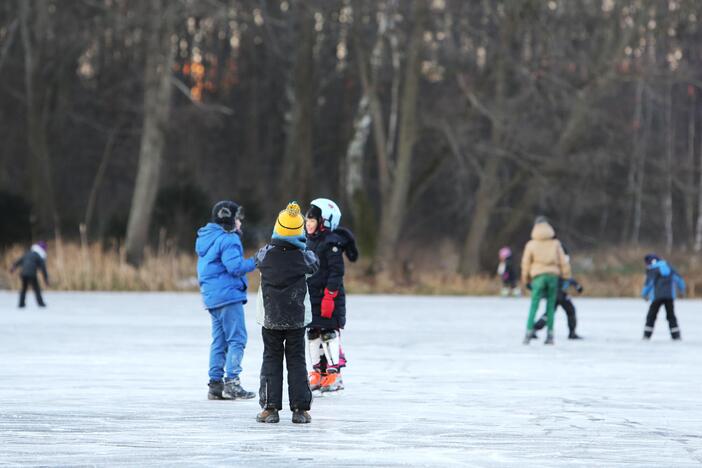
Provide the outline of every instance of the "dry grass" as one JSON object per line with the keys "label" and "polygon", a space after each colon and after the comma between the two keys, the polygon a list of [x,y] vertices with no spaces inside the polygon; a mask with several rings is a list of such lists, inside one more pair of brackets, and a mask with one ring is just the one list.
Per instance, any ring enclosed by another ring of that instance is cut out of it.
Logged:
{"label": "dry grass", "polygon": [[[126,263],[122,249],[118,246],[106,247],[96,244],[85,246],[74,243],[50,242],[48,265],[52,290],[157,291],[198,291],[195,254],[171,251],[147,251],[143,266],[137,270]],[[463,278],[444,264],[428,265],[422,261],[420,270],[410,262],[383,274],[369,274],[371,264],[367,260],[354,264],[347,264],[346,287],[349,292],[362,293],[477,295],[493,295],[499,292],[500,282],[492,275],[485,275]],[[575,276],[585,287],[587,296],[618,297],[630,297],[638,295],[643,281],[643,255],[652,249],[641,248],[620,249],[613,248],[590,252],[579,252],[573,259]],[[689,296],[702,295],[702,261],[696,256],[684,251],[676,251],[668,257],[688,283]],[[0,255],[0,287],[18,289],[19,281],[17,275],[10,275],[8,271],[13,261],[23,253],[24,248],[14,247]],[[251,290],[258,288],[258,274],[250,274]]]}
{"label": "dry grass", "polygon": [[[122,249],[118,247],[104,248],[98,244],[83,247],[74,243],[49,242],[48,267],[52,290],[68,290],[141,291],[198,290],[195,275],[196,258],[194,254],[155,252],[147,251],[142,267],[137,269],[127,264]],[[2,257],[3,270],[0,277],[0,283],[17,289],[19,282],[17,275],[10,275],[8,271],[13,261],[21,256],[25,249],[16,247],[6,251]]]}

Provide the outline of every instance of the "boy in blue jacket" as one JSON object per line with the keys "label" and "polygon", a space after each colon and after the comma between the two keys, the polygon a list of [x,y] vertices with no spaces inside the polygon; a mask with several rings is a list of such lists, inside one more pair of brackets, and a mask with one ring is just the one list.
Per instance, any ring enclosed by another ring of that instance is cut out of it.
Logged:
{"label": "boy in blue jacket", "polygon": [[676,288],[681,294],[685,294],[685,283],[682,277],[664,260],[654,254],[649,254],[644,257],[646,268],[646,278],[642,293],[642,298],[652,301],[647,315],[643,338],[647,341],[651,338],[658,312],[661,306],[665,307],[672,340],[680,340],[681,336],[674,310],[674,302],[676,295]]}
{"label": "boy in blue jacket", "polygon": [[251,399],[256,395],[241,388],[239,377],[247,338],[243,306],[247,301],[247,274],[255,269],[254,258],[245,259],[240,234],[241,222],[243,218],[240,206],[232,201],[221,201],[214,205],[212,212],[212,222],[199,229],[195,246],[198,257],[197,270],[200,289],[205,305],[211,316],[212,336],[209,364],[209,385],[208,399],[215,400]]}

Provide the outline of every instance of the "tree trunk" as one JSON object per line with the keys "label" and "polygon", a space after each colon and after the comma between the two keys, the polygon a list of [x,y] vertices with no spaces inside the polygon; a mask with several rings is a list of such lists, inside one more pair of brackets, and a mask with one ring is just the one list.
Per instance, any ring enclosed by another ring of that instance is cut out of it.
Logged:
{"label": "tree trunk", "polygon": [[368,194],[364,176],[365,148],[370,134],[371,118],[368,103],[368,98],[365,94],[359,102],[354,123],[354,133],[346,152],[345,182],[347,202],[350,207],[352,222],[361,250],[372,257],[374,250],[376,231],[373,227],[374,212]]}
{"label": "tree trunk", "polygon": [[702,143],[699,147],[699,152],[698,159],[700,167],[699,181],[697,189],[698,190],[697,213],[696,229],[695,236],[694,250],[697,254],[702,251]]}
{"label": "tree trunk", "polygon": [[696,98],[695,88],[689,85],[688,90],[688,95],[690,99],[690,105],[688,121],[688,144],[687,177],[685,191],[685,201],[686,223],[688,241],[688,245],[694,244],[695,234],[695,222],[694,218],[695,208],[695,150],[696,128]]}
{"label": "tree trunk", "polygon": [[[501,158],[497,152],[488,155],[483,172],[480,177],[469,230],[464,242],[459,265],[459,272],[465,276],[477,274],[481,268],[481,248],[488,229],[492,213],[497,203],[498,173]],[[510,21],[504,20],[500,32],[500,44],[495,73],[495,105],[496,113],[491,120],[491,144],[492,148],[498,148],[502,145],[503,133],[503,119],[506,114],[505,103],[506,71],[506,55],[509,50],[508,43],[511,33],[511,26]]]}
{"label": "tree trunk", "polygon": [[281,189],[281,197],[285,200],[295,198],[299,200],[308,200],[311,194],[312,166],[313,150],[312,146],[313,116],[315,99],[314,84],[314,45],[315,39],[314,18],[312,8],[302,2],[295,2],[292,7],[296,10],[298,31],[293,74],[293,98],[291,116],[286,144],[285,157],[283,163],[283,177],[280,185]]}
{"label": "tree trunk", "polygon": [[[19,1],[20,7],[20,31],[24,54],[24,81],[26,96],[26,116],[29,153],[29,172],[32,207],[31,217],[33,224],[34,237],[46,237],[54,232],[58,225],[58,215],[55,207],[46,120],[46,83],[40,82],[39,73],[42,61],[40,36],[46,32],[48,13],[44,2]],[[30,12],[30,5],[36,5],[36,11]]]}
{"label": "tree trunk", "polygon": [[143,251],[148,238],[149,228],[159,184],[160,174],[171,103],[172,88],[171,79],[171,70],[174,58],[170,35],[172,30],[174,12],[169,10],[164,0],[155,0],[147,5],[147,17],[150,21],[150,26],[147,32],[144,98],[144,118],[140,149],[138,172],[128,221],[126,241],[126,259],[129,264],[139,266],[143,259]]}
{"label": "tree trunk", "polygon": [[666,161],[665,166],[666,178],[663,210],[664,216],[666,251],[670,254],[672,250],[674,241],[673,224],[673,197],[672,193],[673,187],[673,155],[674,145],[672,105],[672,83],[668,83],[667,87],[665,104],[666,106]]}
{"label": "tree trunk", "polygon": [[642,126],[643,98],[644,84],[641,77],[636,81],[632,131],[632,149],[629,161],[629,166],[627,178],[627,195],[628,199],[625,205],[624,222],[620,240],[623,243],[629,234],[629,230],[632,224],[634,197],[636,185],[637,163],[640,157],[641,145],[640,130]]}
{"label": "tree trunk", "polygon": [[636,171],[634,195],[633,217],[631,235],[631,243],[635,245],[639,244],[641,226],[643,217],[643,204],[646,162],[648,150],[647,146],[651,128],[653,123],[653,112],[650,103],[650,96],[646,95],[644,102],[642,104],[643,108],[642,112],[644,117],[643,132],[639,137],[640,143],[638,146],[638,152],[636,162]]}
{"label": "tree trunk", "polygon": [[412,156],[417,134],[417,104],[420,76],[420,53],[426,5],[424,0],[415,0],[413,7],[413,17],[414,23],[408,47],[404,75],[405,80],[401,102],[401,113],[399,127],[397,157],[389,198],[384,201],[380,226],[379,242],[377,249],[376,269],[384,270],[395,254],[407,208],[407,200],[411,179]]}
{"label": "tree trunk", "polygon": [[112,155],[115,139],[119,130],[120,124],[118,123],[110,132],[108,136],[104,151],[89,194],[83,223],[84,227],[82,234],[85,238],[86,242],[89,241],[92,222],[95,206],[97,202],[99,191]]}
{"label": "tree trunk", "polygon": [[[354,46],[356,51],[359,74],[365,96],[367,96],[373,131],[373,139],[377,165],[381,203],[388,197],[390,184],[390,165],[389,161],[392,156],[387,150],[395,145],[389,145],[384,123],[384,118],[380,99],[378,95],[376,79],[376,70],[380,67],[382,60],[383,43],[387,25],[386,14],[383,10],[379,10],[380,24],[376,41],[370,56],[371,69],[369,71],[368,60],[364,53],[364,49],[361,43],[358,25],[361,20],[360,16],[354,20],[352,33]],[[391,103],[391,108],[396,109],[399,104]]]}

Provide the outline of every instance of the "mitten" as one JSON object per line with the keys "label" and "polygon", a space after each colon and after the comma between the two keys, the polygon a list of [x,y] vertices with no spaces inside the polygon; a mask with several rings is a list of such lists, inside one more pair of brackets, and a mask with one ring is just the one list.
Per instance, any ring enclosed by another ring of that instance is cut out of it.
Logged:
{"label": "mitten", "polygon": [[335,307],[335,303],[334,299],[338,296],[338,291],[332,292],[325,288],[324,295],[322,299],[321,306],[321,318],[331,318]]}

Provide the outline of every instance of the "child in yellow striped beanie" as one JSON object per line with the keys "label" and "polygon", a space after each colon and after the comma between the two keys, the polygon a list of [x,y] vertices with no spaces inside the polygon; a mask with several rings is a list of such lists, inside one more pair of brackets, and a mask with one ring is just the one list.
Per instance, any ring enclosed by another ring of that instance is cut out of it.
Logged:
{"label": "child in yellow striped beanie", "polygon": [[277,217],[270,243],[260,249],[255,258],[261,277],[257,306],[257,321],[261,324],[264,347],[260,378],[259,402],[262,410],[257,416],[257,421],[264,423],[277,423],[280,419],[279,412],[282,408],[283,386],[283,362],[286,362],[289,401],[293,423],[309,423],[311,418],[308,412],[311,406],[312,394],[307,380],[305,342],[305,327],[313,320],[306,278],[316,272],[319,266],[319,261],[314,252],[306,249],[303,233],[304,222],[298,203],[292,202]]}

